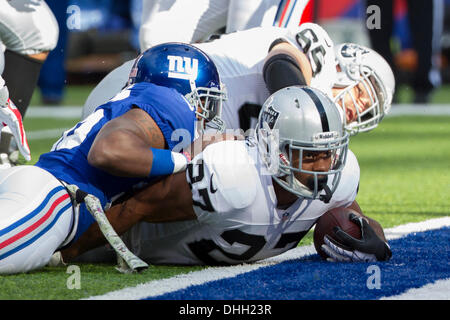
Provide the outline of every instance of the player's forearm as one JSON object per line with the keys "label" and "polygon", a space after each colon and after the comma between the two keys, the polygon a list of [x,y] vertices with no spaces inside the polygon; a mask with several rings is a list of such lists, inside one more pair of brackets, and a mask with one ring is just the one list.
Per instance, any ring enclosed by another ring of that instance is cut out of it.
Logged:
{"label": "player's forearm", "polygon": [[[66,263],[71,261],[80,255],[90,250],[98,247],[107,244],[107,240],[101,231],[97,223],[93,223],[80,237],[76,242],[66,249],[62,250],[61,253],[63,260]],[[109,222],[118,235],[121,235],[130,229],[135,224],[139,222],[140,216],[134,215],[130,210],[126,210],[125,204],[119,204],[109,209],[106,213]]]}

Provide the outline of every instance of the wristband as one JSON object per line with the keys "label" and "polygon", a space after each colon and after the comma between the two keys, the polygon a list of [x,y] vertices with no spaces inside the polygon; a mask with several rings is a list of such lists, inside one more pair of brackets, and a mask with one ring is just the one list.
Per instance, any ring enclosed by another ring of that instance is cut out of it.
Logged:
{"label": "wristband", "polygon": [[152,166],[150,171],[149,178],[153,178],[159,176],[165,175],[169,175],[175,173],[185,170],[188,162],[187,158],[182,154],[173,152],[169,150],[164,149],[150,148],[152,152],[153,156]]}

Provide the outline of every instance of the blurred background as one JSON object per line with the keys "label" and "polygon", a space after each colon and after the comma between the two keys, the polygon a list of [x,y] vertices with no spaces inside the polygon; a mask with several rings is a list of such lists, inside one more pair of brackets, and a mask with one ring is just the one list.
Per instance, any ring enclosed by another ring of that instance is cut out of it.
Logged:
{"label": "blurred background", "polygon": [[[57,19],[60,27],[58,45],[50,54],[41,71],[38,86],[32,98],[31,105],[51,106],[72,105],[81,106],[94,86],[111,70],[139,54],[139,43],[138,36],[142,10],[142,0],[46,0]],[[433,46],[433,65],[437,73],[433,80],[433,90],[422,97],[412,88],[413,74],[420,64],[420,58],[414,45],[416,32],[425,26],[426,21],[415,22],[416,27],[414,31],[408,19],[411,15],[409,0],[394,0],[390,1],[371,1],[389,6],[392,1],[392,16],[393,30],[389,45],[392,55],[392,62],[396,70],[397,91],[394,103],[430,103],[441,104],[450,103],[450,0],[441,0],[441,31],[433,30],[435,39]],[[323,26],[329,33],[334,42],[350,41],[373,47],[367,26],[369,15],[367,10],[371,0],[311,0],[312,5],[308,7],[310,20]],[[80,18],[71,21],[75,16]]]}

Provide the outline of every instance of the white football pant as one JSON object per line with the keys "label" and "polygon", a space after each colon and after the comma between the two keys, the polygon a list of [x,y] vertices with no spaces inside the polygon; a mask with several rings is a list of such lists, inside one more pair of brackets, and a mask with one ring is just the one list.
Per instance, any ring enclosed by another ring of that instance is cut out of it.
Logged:
{"label": "white football pant", "polygon": [[59,181],[48,172],[38,167],[24,165],[0,170],[0,274],[4,274],[25,272],[43,267],[47,264],[53,254],[64,242],[70,233],[72,227],[73,215],[72,203],[69,194]]}
{"label": "white football pant", "polygon": [[259,26],[268,25],[272,25],[275,15],[279,0],[163,0],[143,0],[143,6],[142,23],[139,36],[140,42],[141,52],[155,45],[166,42],[178,42],[193,43],[205,41],[216,31],[226,26],[226,33],[237,31]]}
{"label": "white football pant", "polygon": [[0,41],[7,49],[23,55],[30,55],[52,50],[56,47],[58,38],[59,30],[57,22],[52,12],[45,2],[40,0],[29,1],[17,0],[12,0],[8,1],[0,1]]}

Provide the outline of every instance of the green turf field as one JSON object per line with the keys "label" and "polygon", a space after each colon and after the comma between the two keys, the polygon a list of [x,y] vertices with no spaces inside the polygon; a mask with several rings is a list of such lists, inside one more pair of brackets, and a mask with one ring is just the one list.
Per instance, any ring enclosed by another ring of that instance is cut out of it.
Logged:
{"label": "green turf field", "polygon": [[[361,207],[366,214],[376,219],[386,228],[409,222],[420,221],[450,214],[450,116],[428,117],[403,116],[384,119],[376,130],[353,137],[350,146],[358,158],[361,169],[361,177],[359,193],[357,199]],[[112,265],[97,265],[77,264],[81,268],[80,289],[70,289],[71,275],[66,267],[55,267],[20,275],[0,276],[0,299],[76,299],[104,293],[151,280],[168,277],[178,274],[200,269],[200,267],[182,267],[152,266],[142,274],[120,275]],[[69,127],[76,123],[78,119],[25,119],[26,130],[32,130]],[[48,150],[58,137],[44,139],[33,139],[29,140],[34,162],[39,154]],[[312,237],[309,233],[300,245],[312,243]]]}
{"label": "green turf field", "polygon": [[[75,86],[67,86],[65,89],[64,99],[61,103],[62,106],[70,106],[83,105],[90,92],[94,87],[93,85],[77,85]],[[434,91],[431,97],[430,103],[435,104],[450,104],[450,84],[445,84]],[[410,86],[404,85],[398,85],[397,91],[398,103],[411,103],[413,99],[413,92]],[[42,105],[41,96],[39,90],[35,90],[30,103],[31,106]]]}

